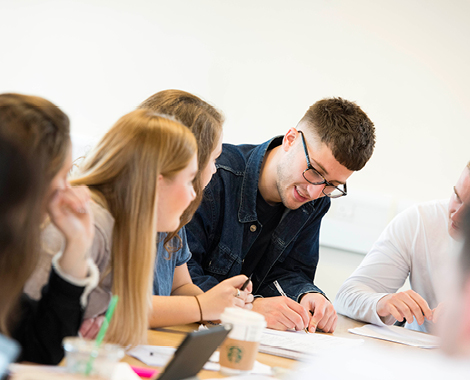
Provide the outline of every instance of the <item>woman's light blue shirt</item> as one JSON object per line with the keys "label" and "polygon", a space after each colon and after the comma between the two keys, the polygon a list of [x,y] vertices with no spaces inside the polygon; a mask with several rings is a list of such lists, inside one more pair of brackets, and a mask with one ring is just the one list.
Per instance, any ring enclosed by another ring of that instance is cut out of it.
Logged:
{"label": "woman's light blue shirt", "polygon": [[170,296],[171,292],[175,268],[188,262],[191,257],[191,253],[188,246],[185,228],[183,227],[178,234],[180,236],[182,244],[182,248],[176,252],[170,255],[164,247],[164,240],[168,233],[159,233],[157,236],[157,255],[154,270],[153,295]]}

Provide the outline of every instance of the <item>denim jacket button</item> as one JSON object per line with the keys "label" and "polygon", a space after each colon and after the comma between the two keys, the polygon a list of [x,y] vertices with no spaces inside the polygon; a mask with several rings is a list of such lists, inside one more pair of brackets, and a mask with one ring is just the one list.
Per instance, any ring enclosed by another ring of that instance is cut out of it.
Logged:
{"label": "denim jacket button", "polygon": [[257,230],[257,226],[255,225],[251,225],[250,227],[250,231],[253,232],[255,232]]}

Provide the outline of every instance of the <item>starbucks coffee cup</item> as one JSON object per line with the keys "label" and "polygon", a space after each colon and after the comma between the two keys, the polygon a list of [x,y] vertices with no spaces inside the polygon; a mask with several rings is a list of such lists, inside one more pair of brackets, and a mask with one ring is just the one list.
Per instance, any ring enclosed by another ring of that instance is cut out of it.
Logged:
{"label": "starbucks coffee cup", "polygon": [[221,373],[225,375],[235,375],[249,372],[253,367],[256,357],[260,340],[263,332],[267,325],[264,316],[255,312],[239,308],[230,307],[225,309],[220,318],[222,323],[231,325],[232,329],[220,348],[220,359]]}

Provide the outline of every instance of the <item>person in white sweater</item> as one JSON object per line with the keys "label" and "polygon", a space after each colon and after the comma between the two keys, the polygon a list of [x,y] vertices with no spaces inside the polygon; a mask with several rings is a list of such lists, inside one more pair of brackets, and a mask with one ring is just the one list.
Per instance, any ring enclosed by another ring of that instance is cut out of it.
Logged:
{"label": "person in white sweater", "polygon": [[[408,328],[429,333],[432,323],[436,322],[445,306],[447,283],[449,279],[449,270],[452,255],[460,249],[462,235],[461,228],[464,214],[470,203],[470,161],[457,182],[450,200],[441,200],[424,203],[414,206],[397,215],[384,231],[357,269],[341,286],[334,303],[336,311],[351,318],[379,325],[389,325],[406,320]],[[411,290],[396,293],[402,287],[409,275]]]}

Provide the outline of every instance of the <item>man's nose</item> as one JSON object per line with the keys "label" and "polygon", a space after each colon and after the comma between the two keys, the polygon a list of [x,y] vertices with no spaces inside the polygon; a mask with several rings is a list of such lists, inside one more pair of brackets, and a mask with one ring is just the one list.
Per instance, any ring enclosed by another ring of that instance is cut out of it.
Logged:
{"label": "man's nose", "polygon": [[319,185],[317,185],[309,184],[307,187],[308,194],[311,200],[313,200],[323,196],[323,193],[322,192],[325,187],[325,184]]}

